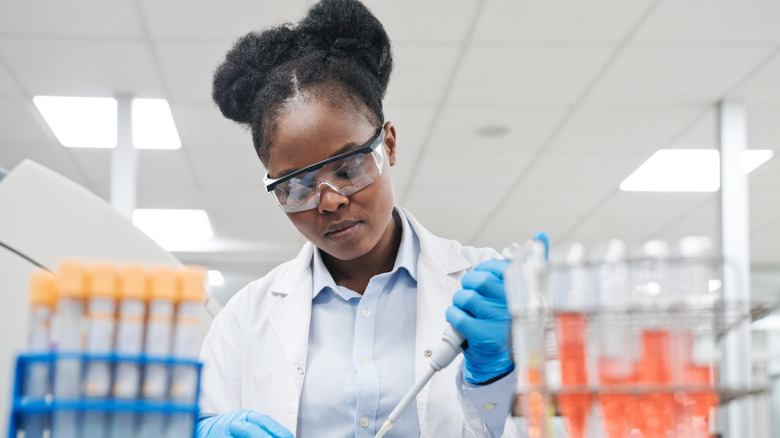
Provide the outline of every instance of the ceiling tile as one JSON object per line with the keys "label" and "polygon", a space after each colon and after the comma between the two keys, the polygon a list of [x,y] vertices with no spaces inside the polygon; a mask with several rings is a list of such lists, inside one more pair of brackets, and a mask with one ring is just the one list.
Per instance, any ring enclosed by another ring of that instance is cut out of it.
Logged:
{"label": "ceiling tile", "polygon": [[98,37],[140,37],[142,33],[136,8],[133,0],[116,0],[108,2],[101,0],[72,0],[65,2],[54,0],[7,1],[0,16],[0,33],[7,35],[79,36]]}
{"label": "ceiling tile", "polygon": [[194,187],[196,183],[191,166],[188,159],[182,150],[140,150],[138,160],[138,181],[139,187],[149,188],[153,189],[159,186],[170,188]]}
{"label": "ceiling tile", "polygon": [[[195,185],[184,187],[163,187],[157,186],[141,185],[138,189],[136,207],[142,209],[201,209],[205,210],[207,207],[204,197],[196,187]],[[208,212],[209,216],[212,215]]]}
{"label": "ceiling tile", "polygon": [[[768,265],[777,269],[780,265],[780,256],[778,253],[778,247],[777,243],[780,242],[780,219],[773,224],[762,229],[762,230],[751,235],[751,265]],[[774,300],[778,299],[775,295]]]}
{"label": "ceiling tile", "polygon": [[713,104],[712,109],[708,110],[698,116],[698,119],[691,124],[686,131],[676,138],[671,141],[666,147],[676,149],[709,149],[717,147],[717,135],[716,112]]}
{"label": "ceiling tile", "polygon": [[5,67],[1,58],[0,60],[0,98],[15,97],[20,97],[23,95],[22,90],[20,90],[15,81]]}
{"label": "ceiling tile", "polygon": [[595,43],[616,43],[625,38],[652,2],[648,0],[626,2],[619,0],[604,0],[584,2],[549,2],[506,0],[492,0],[487,2],[474,35],[474,41],[503,43],[512,42],[528,42],[533,43],[546,42],[582,44]]}
{"label": "ceiling tile", "polygon": [[614,238],[622,239],[630,243],[639,243],[647,238],[647,234],[668,224],[688,211],[692,206],[702,203],[712,195],[705,193],[665,193],[643,192],[618,192],[594,213],[583,219],[571,230],[570,238],[588,243]]}
{"label": "ceiling tile", "polygon": [[262,179],[266,172],[253,149],[247,147],[243,152],[222,152],[216,149],[212,151],[200,150],[188,151],[195,173],[199,182],[210,188],[218,189],[227,186],[233,187],[247,185],[262,185]]}
{"label": "ceiling tile", "polygon": [[144,44],[140,42],[110,41],[78,41],[55,39],[16,40],[4,38],[0,40],[0,52],[10,65],[14,74],[21,82],[26,92],[33,95],[88,96],[111,96],[123,92],[131,92],[138,96],[151,97],[164,96],[152,57]]}
{"label": "ceiling tile", "polygon": [[772,107],[754,106],[747,105],[748,140],[750,149],[771,149],[775,151],[775,158],[780,158],[780,105]]}
{"label": "ceiling tile", "polygon": [[[446,107],[436,125],[429,147],[432,150],[445,152],[478,151],[484,154],[495,152],[528,151],[535,151],[551,136],[566,114],[566,108],[531,108],[527,109],[491,107]],[[507,129],[506,135],[493,136],[481,134],[481,129]]]}
{"label": "ceiling tile", "polygon": [[612,108],[606,109],[585,107],[578,109],[551,143],[549,151],[601,152],[628,151],[645,152],[663,147],[702,113],[701,107],[688,109],[670,108],[666,109],[620,108]]}
{"label": "ceiling tile", "polygon": [[522,187],[533,189],[544,189],[548,188],[565,189],[583,189],[602,190],[606,193],[619,187],[620,183],[642,164],[653,153],[629,152],[618,152],[610,153],[608,157],[600,154],[580,152],[551,152],[543,153],[521,181]]}
{"label": "ceiling tile", "polygon": [[689,106],[713,104],[724,97],[727,92],[744,78],[773,51],[769,47],[722,47],[700,46],[676,47],[672,46],[658,47],[627,47],[604,74],[586,99],[585,103],[602,104],[639,104],[682,105]]}
{"label": "ceiling tile", "polygon": [[385,100],[388,104],[403,105],[415,104],[420,105],[429,105],[438,103],[441,99],[455,63],[459,47],[453,44],[426,45],[416,44],[395,44],[393,48],[394,54],[394,65]]}
{"label": "ceiling tile", "polygon": [[477,233],[479,228],[502,194],[498,191],[487,190],[483,188],[457,189],[432,188],[421,186],[421,188],[411,191],[407,200],[400,205],[405,207],[427,228],[436,235],[465,242],[473,235]]}
{"label": "ceiling tile", "polygon": [[288,22],[297,21],[311,2],[307,0],[287,0],[282,2],[270,0],[255,1],[251,0],[225,0],[217,3],[206,0],[168,0],[164,1],[148,0],[140,0],[140,5],[146,23],[152,36],[159,39],[173,39],[218,40],[232,41],[249,32]]}
{"label": "ceiling tile", "polygon": [[52,134],[51,137],[47,134],[48,128],[41,125],[45,123],[40,115],[40,124],[36,118],[37,110],[31,101],[24,99],[11,99],[7,100],[0,100],[0,134],[0,149],[6,145],[14,145],[18,146],[25,145],[54,145],[61,147]]}
{"label": "ceiling tile", "polygon": [[418,167],[414,190],[432,191],[438,189],[444,191],[458,191],[478,188],[486,192],[497,193],[501,196],[508,191],[510,183],[526,168],[533,153],[529,152],[497,152],[486,154],[478,151],[453,153],[447,152],[431,151],[424,155]]}
{"label": "ceiling tile", "polygon": [[780,4],[772,1],[758,0],[744,0],[737,2],[725,1],[690,0],[682,2],[660,2],[634,37],[634,41],[645,43],[726,43],[730,44],[741,43],[780,43],[780,29],[777,25],[777,20],[780,15]]}
{"label": "ceiling tile", "polygon": [[475,0],[458,0],[455,4],[447,0],[431,0],[423,2],[412,0],[396,0],[391,2],[380,0],[368,0],[364,2],[382,23],[389,36],[394,44],[414,42],[458,42],[463,40],[476,11],[479,2]]}
{"label": "ceiling tile", "polygon": [[[503,201],[499,209],[480,226],[474,240],[467,243],[478,246],[489,246],[499,250],[512,244],[523,242],[539,231],[545,231],[554,245],[560,243],[564,232],[573,226],[574,221],[599,202],[605,196],[602,191],[577,188],[571,189],[559,189],[552,187],[544,187],[532,188],[520,187],[512,193],[510,197]],[[569,236],[575,240],[578,236]]]}
{"label": "ceiling tile", "polygon": [[225,55],[231,45],[219,43],[166,43],[156,44],[162,70],[171,100],[181,100],[211,103],[212,81],[214,72],[218,66],[225,59]]}
{"label": "ceiling tile", "polygon": [[250,132],[240,125],[222,116],[215,104],[208,103],[198,104],[183,104],[174,102],[171,106],[172,113],[184,148],[202,150],[214,150],[237,153],[247,150],[254,151]]}
{"label": "ceiling tile", "polygon": [[68,148],[67,152],[79,167],[93,183],[99,186],[110,186],[111,178],[111,157],[113,149],[72,148]]}
{"label": "ceiling tile", "polygon": [[765,65],[736,89],[730,97],[744,101],[750,104],[780,104],[780,83],[777,79],[780,75],[780,49],[777,49],[772,60]]}
{"label": "ceiling tile", "polygon": [[612,52],[611,47],[515,47],[471,46],[467,52],[458,72],[448,100],[453,103],[468,104],[535,104],[566,105],[574,103],[586,89]]}
{"label": "ceiling tile", "polygon": [[720,238],[719,224],[720,220],[719,201],[717,193],[711,193],[707,199],[700,204],[691,205],[690,209],[668,223],[656,228],[647,228],[645,235],[644,240],[657,239],[663,239],[670,243],[673,243],[686,236],[699,235],[706,235],[713,239],[714,242],[718,242]]}
{"label": "ceiling tile", "polygon": [[[780,196],[777,191],[780,187],[780,152],[776,148],[774,157],[751,173],[749,179],[749,184],[751,196],[758,193],[779,196],[776,200],[769,203],[774,207],[780,206]],[[780,215],[780,207],[775,209]]]}

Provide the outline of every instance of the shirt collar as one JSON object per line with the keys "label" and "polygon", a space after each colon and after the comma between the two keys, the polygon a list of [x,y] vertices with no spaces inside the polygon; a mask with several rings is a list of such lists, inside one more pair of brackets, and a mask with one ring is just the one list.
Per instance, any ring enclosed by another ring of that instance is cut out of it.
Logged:
{"label": "shirt collar", "polygon": [[[396,222],[396,224],[400,223],[402,230],[402,238],[394,266],[390,273],[394,273],[402,268],[406,270],[413,280],[417,282],[417,267],[420,248],[419,240],[414,230],[410,224],[402,209],[395,208],[393,212],[393,218]],[[319,293],[327,288],[334,292],[339,290],[336,284],[327,268],[324,264],[319,250],[315,249],[312,260],[312,288],[313,294],[312,299],[316,298]]]}

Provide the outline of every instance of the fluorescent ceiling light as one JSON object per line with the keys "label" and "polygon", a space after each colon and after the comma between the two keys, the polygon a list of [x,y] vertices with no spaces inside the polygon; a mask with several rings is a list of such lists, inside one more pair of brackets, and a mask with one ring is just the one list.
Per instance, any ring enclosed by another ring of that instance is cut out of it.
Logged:
{"label": "fluorescent ceiling light", "polygon": [[[693,150],[679,149],[661,149],[654,154],[620,184],[620,189],[624,191],[690,192],[713,192],[718,190],[720,186],[720,168],[719,151],[712,149],[697,149]],[[746,173],[750,173],[773,156],[773,152],[769,150],[748,150],[743,153],[742,160],[742,170]]]}
{"label": "fluorescent ceiling light", "polygon": [[181,143],[168,102],[163,99],[133,99],[131,106],[132,128],[133,143],[136,148],[143,149],[181,149]]}
{"label": "fluorescent ceiling light", "polygon": [[206,212],[202,210],[162,209],[136,209],[133,213],[133,223],[164,248],[170,251],[185,250],[213,237],[213,232]]}
{"label": "fluorescent ceiling light", "polygon": [[220,271],[216,270],[208,270],[207,273],[209,284],[211,286],[220,286],[224,285],[225,280],[223,275]]}
{"label": "fluorescent ceiling light", "polygon": [[33,102],[61,144],[66,147],[101,148],[115,148],[117,139],[117,103],[115,99],[111,98],[47,96],[34,96]]}

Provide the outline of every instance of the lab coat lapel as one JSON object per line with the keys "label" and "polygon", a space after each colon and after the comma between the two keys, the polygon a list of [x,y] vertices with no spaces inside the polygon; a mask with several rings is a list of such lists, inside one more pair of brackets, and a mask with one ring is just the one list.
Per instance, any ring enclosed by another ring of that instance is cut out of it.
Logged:
{"label": "lab coat lapel", "polygon": [[[453,294],[461,287],[460,280],[464,271],[472,267],[472,263],[462,255],[455,244],[435,236],[419,224],[411,214],[403,210],[419,239],[421,251],[418,261],[417,314],[417,326],[415,344],[415,380],[429,367],[428,360],[424,353],[435,348],[441,340],[441,336],[447,325],[445,311],[451,304]],[[422,389],[416,400],[422,436],[434,436],[436,431],[428,430],[429,423],[425,420],[428,416],[430,384]]]}
{"label": "lab coat lapel", "polygon": [[295,397],[296,413],[302,389],[306,364],[312,300],[312,277],[310,265],[314,248],[311,243],[307,243],[297,256],[293,265],[288,272],[270,287],[271,292],[286,295],[270,312],[268,318],[283,347],[288,363],[287,369],[294,374],[298,396]]}

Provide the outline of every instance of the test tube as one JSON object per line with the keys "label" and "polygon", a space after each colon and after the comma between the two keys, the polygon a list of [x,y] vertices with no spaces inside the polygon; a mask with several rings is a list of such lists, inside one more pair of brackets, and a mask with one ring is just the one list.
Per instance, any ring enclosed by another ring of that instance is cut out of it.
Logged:
{"label": "test tube", "polygon": [[[200,316],[203,306],[202,302],[205,295],[205,274],[203,269],[193,267],[179,273],[180,279],[179,293],[177,297],[178,305],[175,321],[172,354],[175,359],[197,360],[199,356],[200,339]],[[170,398],[173,402],[192,405],[196,402],[198,382],[198,368],[191,365],[177,365],[174,369],[170,391]],[[168,438],[188,438],[192,437],[194,426],[194,413],[175,414],[169,423],[167,434]]]}
{"label": "test tube", "polygon": [[643,391],[640,397],[638,418],[642,420],[640,426],[643,438],[666,438],[666,432],[674,428],[678,412],[674,398],[669,386],[673,381],[673,342],[674,322],[669,313],[674,300],[672,278],[669,266],[669,246],[665,241],[651,240],[640,245],[635,252],[637,259],[634,269],[636,300],[641,306],[644,317],[641,321],[641,353],[637,376]]}
{"label": "test tube", "polygon": [[[56,360],[54,380],[54,398],[60,401],[74,401],[80,397],[81,375],[81,359],[77,355],[82,353],[81,341],[82,337],[83,299],[86,289],[86,274],[84,265],[80,262],[73,260],[63,260],[59,266],[57,309],[57,317],[59,335],[58,354],[63,355]],[[81,436],[79,428],[77,411],[66,408],[53,411],[51,438],[75,438]]]}
{"label": "test tube", "polygon": [[598,374],[601,391],[599,398],[606,433],[609,438],[622,438],[628,436],[636,422],[633,418],[637,405],[637,399],[627,391],[635,381],[635,368],[638,354],[635,347],[638,340],[635,335],[629,312],[630,302],[629,268],[627,262],[627,245],[621,240],[614,239],[594,246],[588,255],[592,268],[593,280],[599,303],[598,332],[596,336],[598,356]]}
{"label": "test tube", "polygon": [[513,415],[524,417],[529,438],[547,437],[547,398],[544,390],[545,380],[545,326],[547,306],[541,292],[540,281],[541,272],[544,267],[544,247],[537,242],[529,241],[523,246],[515,245],[505,250],[504,255],[510,262],[504,273],[507,293],[507,303],[512,319],[511,333],[513,358],[518,378],[516,391],[518,395],[514,400]]}
{"label": "test tube", "polygon": [[[29,299],[30,303],[30,322],[28,344],[28,352],[35,354],[44,354],[49,352],[51,347],[49,334],[52,311],[55,301],[55,277],[50,273],[43,271],[37,271],[32,274]],[[43,399],[49,391],[49,364],[45,362],[30,362],[27,368],[23,394],[31,399]],[[22,427],[25,438],[42,438],[45,426],[45,414],[27,414],[22,421]]]}
{"label": "test tube", "polygon": [[[87,301],[88,314],[87,319],[87,335],[86,350],[88,354],[97,355],[107,355],[111,353],[114,340],[115,318],[115,306],[117,290],[117,278],[113,266],[105,264],[95,264],[92,268],[90,278]],[[97,360],[93,358],[87,362],[85,379],[83,390],[85,397],[95,400],[104,400],[110,395],[111,383],[111,366],[107,360]],[[106,413],[99,410],[89,410],[84,414],[83,435],[89,437],[101,437],[106,435]]]}
{"label": "test tube", "polygon": [[561,378],[562,386],[558,401],[561,412],[569,420],[569,433],[572,438],[584,438],[588,416],[591,406],[591,399],[588,387],[588,371],[586,350],[587,332],[587,313],[594,304],[593,290],[589,282],[585,262],[585,248],[582,244],[574,243],[551,250],[550,260],[549,289],[554,299],[555,313],[555,332],[561,369]]}
{"label": "test tube", "polygon": [[685,314],[684,325],[678,335],[676,345],[678,361],[677,380],[688,388],[684,405],[685,411],[681,419],[685,423],[677,427],[688,429],[693,437],[708,437],[710,414],[718,404],[718,397],[713,388],[714,375],[712,366],[715,362],[715,343],[712,323],[716,295],[710,292],[710,281],[716,279],[719,275],[713,264],[712,255],[713,244],[709,236],[689,236],[680,240],[675,247],[678,260],[676,276],[681,297],[685,302],[684,310]]}
{"label": "test tube", "polygon": [[[151,293],[147,326],[147,333],[144,345],[145,354],[152,359],[167,359],[170,354],[174,312],[174,303],[177,295],[178,279],[178,274],[176,270],[169,268],[158,268],[153,271],[151,279]],[[143,399],[151,401],[164,401],[168,394],[168,364],[156,362],[150,362],[146,364],[142,389]],[[145,414],[141,422],[141,438],[158,438],[164,435],[165,418],[163,413],[151,411]]]}
{"label": "test tube", "polygon": [[[135,265],[128,265],[122,270],[119,283],[119,300],[118,321],[116,333],[115,350],[120,359],[117,363],[113,388],[113,396],[120,400],[133,400],[139,396],[140,384],[140,367],[137,361],[138,357],[143,351],[144,321],[146,312],[146,302],[149,293],[147,272],[143,267]],[[113,416],[109,433],[109,438],[134,438],[135,414],[129,411],[116,411]],[[124,361],[122,357],[134,359]]]}

